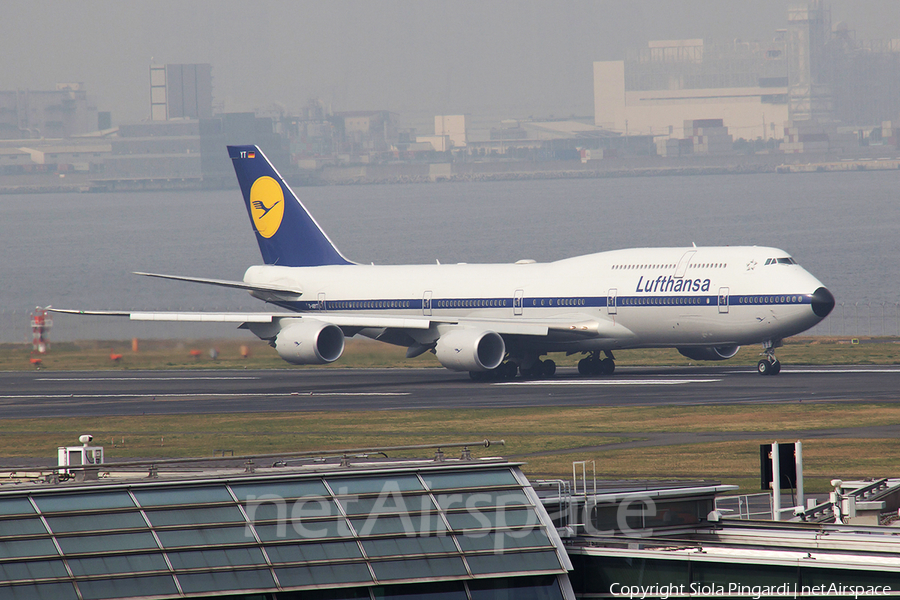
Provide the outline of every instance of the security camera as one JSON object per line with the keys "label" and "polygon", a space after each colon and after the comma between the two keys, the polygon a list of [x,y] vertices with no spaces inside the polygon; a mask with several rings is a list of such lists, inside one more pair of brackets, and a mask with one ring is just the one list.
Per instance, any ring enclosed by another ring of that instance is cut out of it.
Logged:
{"label": "security camera", "polygon": [[80,435],[79,440],[82,444],[86,445],[92,441],[93,440],[93,436],[89,434]]}

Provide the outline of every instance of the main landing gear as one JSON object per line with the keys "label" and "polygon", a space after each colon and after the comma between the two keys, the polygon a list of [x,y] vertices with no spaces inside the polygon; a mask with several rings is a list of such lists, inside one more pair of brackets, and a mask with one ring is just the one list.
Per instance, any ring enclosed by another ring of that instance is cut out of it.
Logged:
{"label": "main landing gear", "polygon": [[777,375],[781,369],[781,365],[775,356],[775,348],[781,346],[781,342],[780,340],[776,342],[768,341],[763,343],[765,358],[759,361],[757,365],[757,370],[760,375]]}
{"label": "main landing gear", "polygon": [[578,370],[581,375],[589,376],[594,375],[613,375],[615,368],[614,357],[609,350],[604,351],[606,358],[600,359],[599,352],[593,352],[587,357],[579,361],[578,366]]}
{"label": "main landing gear", "polygon": [[537,360],[528,368],[522,367],[513,360],[507,360],[494,369],[483,372],[469,371],[470,378],[474,381],[486,381],[509,380],[515,379],[518,374],[527,379],[540,379],[553,377],[556,371],[556,365],[554,360]]}

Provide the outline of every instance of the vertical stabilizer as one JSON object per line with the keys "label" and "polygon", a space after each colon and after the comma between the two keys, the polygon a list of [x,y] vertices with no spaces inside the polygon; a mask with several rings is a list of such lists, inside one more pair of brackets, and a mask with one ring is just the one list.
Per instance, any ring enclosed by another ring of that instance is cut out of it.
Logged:
{"label": "vertical stabilizer", "polygon": [[241,146],[227,146],[265,264],[294,267],[351,264],[341,254],[309,213],[264,154],[255,145]]}

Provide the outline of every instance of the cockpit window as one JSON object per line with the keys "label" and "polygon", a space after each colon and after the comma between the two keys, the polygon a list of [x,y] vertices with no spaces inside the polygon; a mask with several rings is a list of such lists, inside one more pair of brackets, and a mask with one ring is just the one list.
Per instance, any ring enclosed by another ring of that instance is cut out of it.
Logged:
{"label": "cockpit window", "polygon": [[765,265],[776,264],[798,264],[793,258],[789,257],[784,257],[780,258],[770,258],[766,260]]}

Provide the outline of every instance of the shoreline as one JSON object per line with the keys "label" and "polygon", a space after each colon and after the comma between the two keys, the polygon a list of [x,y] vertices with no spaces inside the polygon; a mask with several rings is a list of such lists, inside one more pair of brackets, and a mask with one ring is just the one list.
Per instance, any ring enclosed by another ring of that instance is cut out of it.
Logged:
{"label": "shoreline", "polygon": [[[900,157],[858,157],[820,156],[816,162],[800,162],[801,155],[773,155],[755,155],[752,160],[735,162],[734,156],[670,159],[650,157],[580,161],[559,161],[543,163],[521,162],[388,163],[363,165],[327,166],[311,172],[303,172],[286,177],[289,184],[299,186],[420,184],[450,182],[487,182],[565,179],[597,179],[635,177],[702,176],[760,174],[803,174],[895,170],[900,169]],[[29,181],[11,185],[19,176],[0,177],[0,195],[27,194],[229,190],[238,188],[230,180],[206,182],[199,178],[165,178],[116,180],[75,177],[64,183],[56,179],[28,177]]]}

